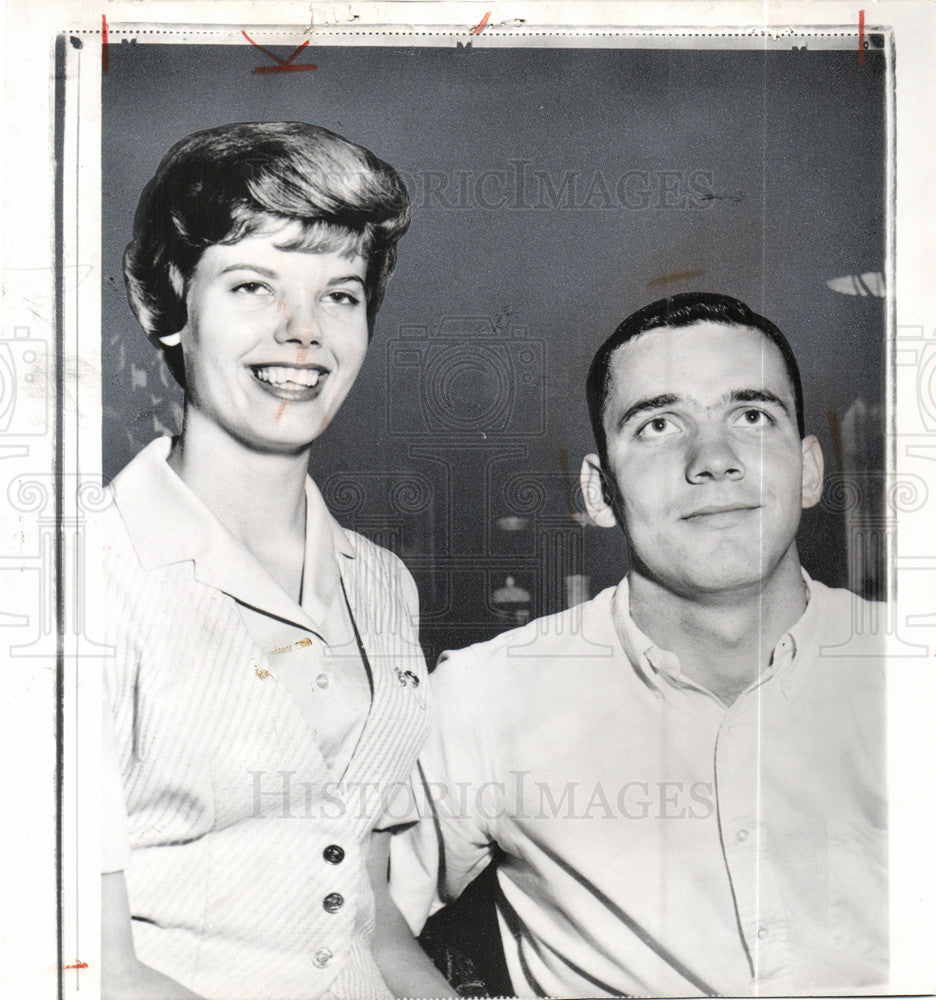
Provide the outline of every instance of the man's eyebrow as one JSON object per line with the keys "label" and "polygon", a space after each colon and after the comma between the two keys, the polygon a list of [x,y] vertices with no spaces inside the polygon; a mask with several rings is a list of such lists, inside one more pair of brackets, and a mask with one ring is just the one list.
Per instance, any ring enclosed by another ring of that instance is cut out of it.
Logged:
{"label": "man's eyebrow", "polygon": [[731,393],[728,398],[729,402],[758,402],[771,403],[781,408],[785,414],[790,415],[790,409],[784,400],[768,389],[760,388],[754,389],[746,389],[736,390]]}
{"label": "man's eyebrow", "polygon": [[660,409],[673,405],[679,401],[680,397],[675,394],[669,393],[639,400],[627,408],[617,423],[619,428],[623,427],[635,417],[643,413]]}

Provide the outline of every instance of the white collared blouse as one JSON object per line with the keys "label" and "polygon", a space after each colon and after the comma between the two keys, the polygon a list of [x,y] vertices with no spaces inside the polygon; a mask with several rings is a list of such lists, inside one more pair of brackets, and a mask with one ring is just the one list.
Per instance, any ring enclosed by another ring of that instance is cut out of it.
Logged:
{"label": "white collared blouse", "polygon": [[104,869],[125,870],[138,958],[208,998],[305,998],[388,995],[369,950],[375,914],[365,866],[370,832],[380,826],[385,805],[406,782],[427,728],[425,666],[415,629],[417,598],[414,581],[397,557],[334,522],[312,480],[307,480],[307,529],[302,604],[292,601],[167,466],[168,438],[150,444],[111,484],[115,504],[103,516],[108,635],[116,655],[105,664],[106,726],[111,735],[111,755],[105,754],[105,789],[118,785],[122,808],[112,806]]}

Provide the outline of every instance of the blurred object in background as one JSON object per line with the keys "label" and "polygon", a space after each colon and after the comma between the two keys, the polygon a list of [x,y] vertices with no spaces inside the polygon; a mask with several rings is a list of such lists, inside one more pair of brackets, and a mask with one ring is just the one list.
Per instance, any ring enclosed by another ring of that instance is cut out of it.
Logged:
{"label": "blurred object in background", "polygon": [[882,414],[879,407],[869,408],[862,399],[855,399],[840,422],[843,499],[846,530],[848,589],[869,599],[884,599],[886,595],[886,544],[887,522],[885,506],[884,460],[881,437]]}
{"label": "blurred object in background", "polygon": [[565,577],[566,597],[566,607],[571,608],[584,603],[590,599],[590,576],[579,574],[572,574]]}
{"label": "blurred object in background", "polygon": [[883,274],[878,271],[873,272],[866,272],[859,275],[848,275],[827,280],[825,285],[832,290],[846,295],[871,296],[883,298],[886,290]]}
{"label": "blurred object in background", "polygon": [[504,586],[494,590],[491,595],[490,602],[498,622],[510,627],[524,625],[530,618],[530,610],[531,596],[529,592],[521,587],[517,586],[514,576],[507,575]]}

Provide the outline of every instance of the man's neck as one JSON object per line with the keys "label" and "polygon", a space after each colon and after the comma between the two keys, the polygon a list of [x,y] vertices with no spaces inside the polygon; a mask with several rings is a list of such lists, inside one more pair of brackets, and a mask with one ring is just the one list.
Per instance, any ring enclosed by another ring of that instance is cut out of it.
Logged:
{"label": "man's neck", "polygon": [[658,646],[675,654],[679,659],[683,675],[705,688],[728,706],[755,681],[770,662],[773,650],[783,635],[804,613],[807,597],[796,549],[793,545],[770,579],[750,587],[729,592],[690,596],[675,593],[633,568],[629,575],[630,614],[637,627]]}

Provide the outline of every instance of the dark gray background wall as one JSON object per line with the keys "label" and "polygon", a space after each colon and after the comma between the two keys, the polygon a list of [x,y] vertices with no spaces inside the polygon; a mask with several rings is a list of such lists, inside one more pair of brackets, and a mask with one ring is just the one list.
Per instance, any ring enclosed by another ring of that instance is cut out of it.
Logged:
{"label": "dark gray background wall", "polygon": [[[227,121],[301,119],[324,125],[362,144],[401,170],[414,198],[414,215],[364,369],[340,416],[315,447],[312,470],[339,520],[394,548],[408,561],[421,588],[428,651],[486,636],[503,625],[490,596],[509,573],[531,594],[534,615],[563,607],[567,574],[587,574],[592,592],[619,579],[627,564],[622,537],[575,521],[578,466],[592,444],[583,395],[584,374],[594,350],[626,314],[657,297],[696,288],[738,295],[785,330],[803,367],[808,427],[820,436],[833,476],[842,452],[835,428],[857,398],[873,410],[867,463],[879,466],[884,390],[884,300],[832,291],[828,279],[884,270],[884,59],[872,49],[861,66],[856,52],[307,47],[296,61],[315,62],[316,71],[257,74],[272,61],[245,41],[244,46],[113,44],[103,87],[103,214],[104,474],[109,479],[156,433],[177,430],[180,397],[126,305],[120,263],[139,193],[170,144],[189,132]],[[834,489],[822,508],[806,513],[801,536],[803,561],[812,574],[835,586],[846,582],[843,520]]]}

